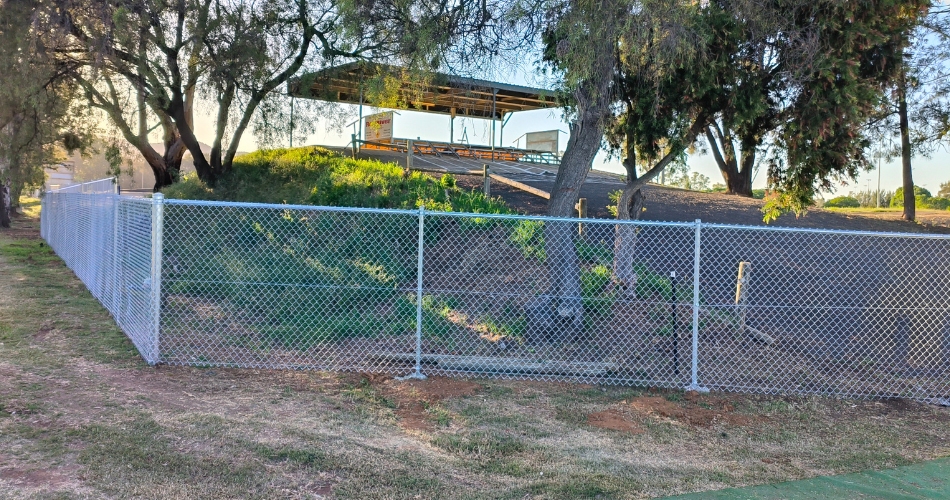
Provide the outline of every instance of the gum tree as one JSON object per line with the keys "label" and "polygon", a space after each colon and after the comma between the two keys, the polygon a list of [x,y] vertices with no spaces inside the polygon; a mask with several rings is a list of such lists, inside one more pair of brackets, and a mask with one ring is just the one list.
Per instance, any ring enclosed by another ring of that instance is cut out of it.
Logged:
{"label": "gum tree", "polygon": [[[114,3],[97,0],[54,0],[50,13],[70,43],[59,55],[74,68],[70,75],[80,85],[89,104],[105,113],[124,139],[139,151],[155,173],[155,190],[176,181],[185,150],[193,156],[198,177],[211,184],[230,169],[244,132],[254,123],[260,105],[280,92],[291,78],[303,71],[313,71],[342,61],[363,59],[406,60],[424,53],[421,39],[435,46],[440,40],[438,27],[451,21],[452,6],[441,3],[377,1],[373,16],[360,18],[367,5],[346,0],[280,0],[230,2],[185,0],[122,0]],[[195,113],[200,111],[212,118],[214,132],[210,152],[202,151],[195,132]],[[165,148],[161,153],[151,146],[148,138],[158,130]]]}
{"label": "gum tree", "polygon": [[70,70],[55,59],[58,40],[39,36],[51,30],[47,19],[41,15],[41,3],[19,0],[0,4],[0,64],[6,71],[0,91],[0,184],[5,186],[4,200],[0,201],[0,226],[9,226],[9,215],[6,210],[16,209],[23,189],[29,187],[40,187],[45,183],[43,167],[62,159],[61,151],[85,146],[84,113],[74,105],[75,87],[63,76]]}

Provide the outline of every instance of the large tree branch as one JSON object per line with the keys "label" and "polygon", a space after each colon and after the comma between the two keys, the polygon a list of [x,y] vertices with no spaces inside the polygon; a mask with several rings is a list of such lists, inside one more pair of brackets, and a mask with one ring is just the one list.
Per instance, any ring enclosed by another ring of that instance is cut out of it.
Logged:
{"label": "large tree branch", "polygon": [[694,120],[691,126],[688,130],[679,147],[673,148],[658,162],[646,172],[631,183],[628,179],[628,185],[624,188],[633,191],[638,190],[658,176],[668,165],[692,144],[693,144],[698,136],[708,126],[708,116],[701,111]]}

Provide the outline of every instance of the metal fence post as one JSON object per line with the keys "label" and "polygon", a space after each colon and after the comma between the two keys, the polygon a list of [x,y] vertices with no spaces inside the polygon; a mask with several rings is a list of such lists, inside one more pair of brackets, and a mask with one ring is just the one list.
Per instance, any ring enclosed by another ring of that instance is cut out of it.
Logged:
{"label": "metal fence post", "polygon": [[395,378],[398,380],[416,379],[423,380],[428,378],[421,373],[422,326],[423,278],[424,225],[424,218],[425,208],[422,204],[419,209],[418,218],[418,222],[417,279],[416,302],[416,330],[415,363],[415,371],[407,376]]}
{"label": "metal fence post", "polygon": [[122,316],[121,312],[122,300],[122,277],[119,271],[120,265],[119,251],[120,225],[120,198],[117,192],[113,200],[112,257],[112,263],[110,273],[111,277],[112,299],[112,312],[117,324],[121,327],[122,323]]}
{"label": "metal fence post", "polygon": [[163,216],[164,196],[160,193],[154,193],[152,200],[152,236],[151,240],[152,248],[150,277],[151,293],[152,323],[153,344],[151,352],[146,360],[151,366],[159,362],[159,346],[161,299],[162,258]]}
{"label": "metal fence post", "polygon": [[701,387],[698,383],[698,343],[699,321],[699,285],[701,237],[701,220],[696,218],[695,225],[694,248],[693,282],[692,327],[692,345],[691,368],[691,383],[688,389],[700,392],[709,392],[709,388]]}

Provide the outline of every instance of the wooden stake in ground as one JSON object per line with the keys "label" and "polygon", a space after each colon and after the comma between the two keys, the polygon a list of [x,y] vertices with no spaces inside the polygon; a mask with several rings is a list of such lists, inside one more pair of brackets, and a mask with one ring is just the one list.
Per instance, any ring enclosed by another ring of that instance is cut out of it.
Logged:
{"label": "wooden stake in ground", "polygon": [[483,188],[484,194],[486,198],[490,197],[491,184],[490,169],[489,164],[483,164],[483,173],[484,183]]}
{"label": "wooden stake in ground", "polygon": [[739,331],[744,333],[746,325],[747,297],[748,281],[752,263],[744,261],[739,263],[736,296],[735,301],[739,317]]}
{"label": "wooden stake in ground", "polygon": [[[587,218],[587,198],[580,198],[577,205],[578,213],[578,218]],[[584,235],[584,227],[582,222],[578,224],[578,231],[580,235]]]}
{"label": "wooden stake in ground", "polygon": [[748,303],[748,291],[750,286],[751,268],[751,263],[743,261],[739,265],[736,295],[736,302],[739,318],[739,333],[747,335],[756,341],[770,346],[774,344],[775,340],[772,336],[754,328],[750,327],[746,324],[746,319]]}

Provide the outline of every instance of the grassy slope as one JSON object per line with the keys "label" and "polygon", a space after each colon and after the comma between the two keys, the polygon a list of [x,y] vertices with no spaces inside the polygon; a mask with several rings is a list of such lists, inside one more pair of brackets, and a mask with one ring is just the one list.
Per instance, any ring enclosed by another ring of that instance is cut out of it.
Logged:
{"label": "grassy slope", "polygon": [[438,179],[416,171],[405,177],[400,166],[375,161],[350,159],[320,147],[299,148],[258,151],[236,158],[232,171],[219,179],[214,189],[210,189],[194,176],[188,177],[181,182],[163,190],[166,197],[184,199],[255,202],[263,203],[382,208],[415,209],[423,202],[429,210],[485,213],[511,213],[499,198],[487,198],[478,191],[467,192],[457,188],[451,175],[447,174]]}
{"label": "grassy slope", "polygon": [[[947,454],[950,449],[950,411],[907,401],[846,401],[815,398],[755,397],[713,394],[688,403],[681,393],[632,388],[478,380],[471,391],[438,399],[425,396],[427,388],[446,381],[400,383],[344,374],[148,367],[76,277],[37,238],[36,219],[18,218],[13,231],[0,231],[0,498],[314,498],[318,495],[349,498],[637,498],[894,466]],[[680,417],[633,411],[630,403],[649,394],[678,408],[734,408],[730,414],[756,419],[746,426],[714,421],[710,426],[691,425]],[[589,426],[586,415],[607,410],[626,414],[644,433],[632,434]],[[405,429],[411,418],[424,420],[428,426]]]}

